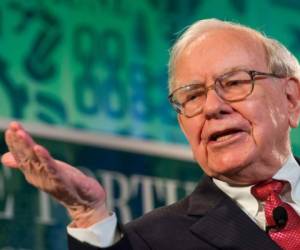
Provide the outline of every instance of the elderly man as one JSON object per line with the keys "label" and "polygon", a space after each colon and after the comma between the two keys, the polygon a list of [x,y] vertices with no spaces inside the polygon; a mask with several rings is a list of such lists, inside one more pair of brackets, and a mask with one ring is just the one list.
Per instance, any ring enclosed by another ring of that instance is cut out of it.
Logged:
{"label": "elderly man", "polygon": [[213,19],[198,21],[186,30],[173,47],[170,63],[170,101],[178,112],[178,121],[191,146],[194,156],[206,175],[190,196],[170,206],[158,209],[122,227],[118,227],[115,215],[107,211],[105,203],[105,192],[96,181],[87,177],[71,166],[53,159],[43,147],[35,143],[19,124],[13,122],[6,132],[6,140],[10,151],[2,157],[2,163],[8,167],[20,168],[28,182],[52,195],[67,208],[72,220],[68,228],[70,249],[102,249],[97,247],[108,249],[156,249],[160,250],[171,249],[300,249],[300,169],[299,164],[292,154],[290,140],[290,128],[297,127],[300,115],[300,68],[298,62],[284,46],[254,30],[240,25]]}

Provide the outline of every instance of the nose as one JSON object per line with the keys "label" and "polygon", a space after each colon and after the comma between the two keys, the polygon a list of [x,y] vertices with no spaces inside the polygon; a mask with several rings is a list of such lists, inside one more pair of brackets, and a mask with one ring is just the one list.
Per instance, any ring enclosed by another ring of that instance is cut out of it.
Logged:
{"label": "nose", "polygon": [[214,89],[210,89],[207,93],[206,101],[204,106],[203,109],[203,113],[207,119],[218,119],[227,114],[229,114],[233,112],[233,110],[230,104],[225,101],[220,97],[218,95]]}

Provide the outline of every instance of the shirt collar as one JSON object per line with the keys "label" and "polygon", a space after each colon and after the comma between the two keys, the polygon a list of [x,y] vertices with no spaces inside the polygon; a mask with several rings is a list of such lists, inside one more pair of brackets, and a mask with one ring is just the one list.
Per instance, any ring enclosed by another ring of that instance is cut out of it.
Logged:
{"label": "shirt collar", "polygon": [[253,186],[244,186],[242,187],[232,186],[225,182],[217,179],[213,179],[213,181],[216,185],[219,188],[225,193],[232,199],[236,202],[239,207],[249,215],[253,217],[257,214],[259,208],[259,204],[257,200],[251,195],[251,187]]}
{"label": "shirt collar", "polygon": [[288,181],[290,183],[291,187],[291,197],[293,201],[294,202],[298,205],[300,205],[300,168],[297,162],[294,157],[290,155],[283,167],[279,169],[279,170],[273,177],[273,179],[280,180]]}
{"label": "shirt collar", "polygon": [[[242,187],[232,186],[225,182],[213,178],[213,181],[216,185],[219,188],[225,193],[232,199],[237,202],[238,206],[244,211],[251,216],[255,216],[258,212],[259,208],[259,204],[257,200],[252,196],[251,191],[251,187],[254,185]],[[288,181],[291,185],[291,195],[292,199],[296,204],[300,205],[300,168],[293,155],[290,155],[280,170],[275,174],[273,178],[275,179]]]}

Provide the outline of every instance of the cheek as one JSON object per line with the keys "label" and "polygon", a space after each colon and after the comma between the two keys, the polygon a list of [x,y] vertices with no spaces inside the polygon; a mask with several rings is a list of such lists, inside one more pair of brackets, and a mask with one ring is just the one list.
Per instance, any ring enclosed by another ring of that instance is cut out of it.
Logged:
{"label": "cheek", "polygon": [[210,175],[214,172],[209,168],[208,163],[208,154],[206,146],[204,143],[201,143],[197,145],[197,148],[196,146],[194,151],[193,149],[195,159],[204,171],[206,174]]}
{"label": "cheek", "polygon": [[199,152],[201,145],[200,146],[201,140],[201,135],[204,123],[203,119],[199,116],[192,118],[182,118],[181,121],[181,127],[187,139],[194,154],[195,155],[199,155],[198,153],[196,154],[196,152]]}
{"label": "cheek", "polygon": [[199,141],[200,137],[203,127],[204,122],[200,115],[192,118],[188,118],[182,117],[181,120],[181,127],[187,139],[191,145],[192,146],[199,144]]}
{"label": "cheek", "polygon": [[280,135],[285,135],[285,131],[287,131],[289,125],[288,120],[288,116],[286,104],[278,94],[278,99],[270,98],[270,95],[263,95],[259,97],[261,98],[254,99],[245,103],[239,113],[251,124],[252,132],[252,136],[254,141],[257,146],[264,146],[269,143],[269,147],[276,143],[282,139]]}
{"label": "cheek", "polygon": [[[288,105],[285,94],[282,94],[286,91],[280,86],[276,87],[272,85],[263,85],[264,87],[269,86],[268,88],[261,87],[260,92],[256,99],[254,99],[253,107],[252,107],[256,114],[260,115],[260,121],[266,121],[267,125],[276,128],[285,123],[288,119]],[[277,83],[272,83],[275,84]]]}
{"label": "cheek", "polygon": [[184,122],[183,121],[185,135],[189,143],[195,159],[199,164],[202,167],[207,165],[208,159],[207,151],[205,143],[201,140],[201,135],[205,122],[202,118],[201,116],[197,117],[188,119]]}

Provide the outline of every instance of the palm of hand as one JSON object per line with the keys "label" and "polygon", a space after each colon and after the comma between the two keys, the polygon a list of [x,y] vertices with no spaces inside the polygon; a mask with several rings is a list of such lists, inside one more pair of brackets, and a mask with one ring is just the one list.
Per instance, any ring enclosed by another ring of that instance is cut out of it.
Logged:
{"label": "palm of hand", "polygon": [[2,156],[2,163],[8,167],[21,169],[27,181],[35,187],[48,193],[55,198],[66,207],[75,225],[87,226],[96,222],[108,216],[105,203],[105,192],[99,183],[92,178],[85,175],[77,169],[66,163],[53,159],[46,149],[34,142],[31,138],[18,123],[12,123],[5,133],[5,139],[10,151]]}

